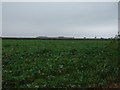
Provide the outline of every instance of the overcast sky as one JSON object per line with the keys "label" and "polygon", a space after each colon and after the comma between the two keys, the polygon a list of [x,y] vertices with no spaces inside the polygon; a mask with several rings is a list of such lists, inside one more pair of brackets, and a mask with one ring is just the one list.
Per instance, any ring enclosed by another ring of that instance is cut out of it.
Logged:
{"label": "overcast sky", "polygon": [[17,36],[19,37],[24,36],[28,37],[37,36],[65,36],[84,37],[113,37],[117,34],[118,30],[118,6],[117,2],[74,2],[55,2],[44,3],[42,2],[37,3],[31,2],[20,2],[22,3],[16,2],[17,3],[13,2],[9,3],[9,2],[4,3],[6,2],[2,3],[2,36]]}

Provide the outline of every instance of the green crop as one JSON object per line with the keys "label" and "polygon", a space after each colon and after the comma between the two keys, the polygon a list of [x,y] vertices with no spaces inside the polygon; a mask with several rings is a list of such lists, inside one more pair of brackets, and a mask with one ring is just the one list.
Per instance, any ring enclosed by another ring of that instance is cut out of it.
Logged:
{"label": "green crop", "polygon": [[118,55],[119,55],[118,50],[118,41],[104,40],[3,40],[2,43],[2,69],[3,67],[2,75],[3,83],[2,81],[3,87],[4,88],[41,88],[45,87],[54,88],[58,88],[65,87],[69,88],[74,87],[88,87],[97,86],[114,82],[119,82],[118,78],[120,73],[119,68],[120,68],[119,64]]}

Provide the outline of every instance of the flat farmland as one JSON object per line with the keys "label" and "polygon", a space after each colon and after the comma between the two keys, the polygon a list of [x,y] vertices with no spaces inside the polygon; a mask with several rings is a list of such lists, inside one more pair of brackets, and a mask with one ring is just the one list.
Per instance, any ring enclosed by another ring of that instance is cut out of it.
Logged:
{"label": "flat farmland", "polygon": [[119,70],[120,66],[119,64],[118,41],[116,40],[2,40],[2,65],[3,71],[2,69],[3,88],[50,88],[71,87],[75,88],[84,87],[97,87],[97,86],[109,84],[114,83],[119,83],[119,76],[120,72]]}

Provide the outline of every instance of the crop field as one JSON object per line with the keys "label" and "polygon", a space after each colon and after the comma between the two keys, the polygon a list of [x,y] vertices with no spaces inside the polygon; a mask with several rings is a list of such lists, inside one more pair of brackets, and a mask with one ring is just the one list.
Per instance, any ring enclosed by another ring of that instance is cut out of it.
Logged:
{"label": "crop field", "polygon": [[65,87],[69,88],[90,87],[97,87],[97,86],[109,84],[114,83],[120,83],[120,78],[119,76],[120,72],[119,68],[120,68],[118,48],[118,41],[114,40],[2,40],[2,65],[3,71],[2,69],[3,88],[54,88],[58,88]]}

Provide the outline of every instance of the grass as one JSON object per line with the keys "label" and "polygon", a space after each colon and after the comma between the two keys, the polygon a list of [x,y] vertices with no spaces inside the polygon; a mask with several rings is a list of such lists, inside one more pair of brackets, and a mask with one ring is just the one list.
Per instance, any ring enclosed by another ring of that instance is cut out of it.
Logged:
{"label": "grass", "polygon": [[3,69],[2,73],[3,77],[3,88],[38,88],[49,87],[53,88],[66,87],[90,87],[102,85],[111,83],[116,82],[120,83],[119,82],[118,78],[120,73],[119,68],[120,68],[119,64],[118,55],[118,41],[104,40],[3,40],[2,43],[2,65]]}

